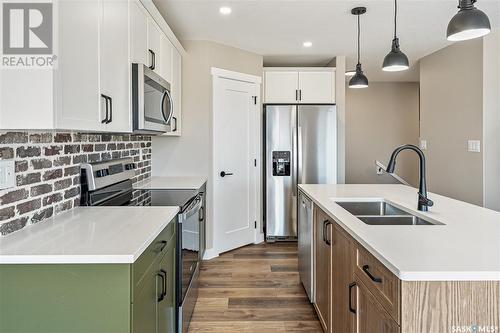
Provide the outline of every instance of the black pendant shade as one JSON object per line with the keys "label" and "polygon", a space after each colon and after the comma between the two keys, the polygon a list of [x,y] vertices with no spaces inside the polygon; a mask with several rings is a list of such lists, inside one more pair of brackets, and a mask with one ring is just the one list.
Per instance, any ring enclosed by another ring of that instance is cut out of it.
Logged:
{"label": "black pendant shade", "polygon": [[462,41],[477,38],[486,35],[491,31],[491,27],[489,19],[485,13],[474,6],[475,0],[459,0],[459,11],[450,21],[447,28],[447,39],[451,41]]}
{"label": "black pendant shade", "polygon": [[394,36],[392,42],[391,50],[384,59],[382,69],[385,71],[393,72],[407,70],[409,67],[409,61],[407,56],[400,50],[399,39],[397,36],[397,0],[394,0]]}
{"label": "black pendant shade", "polygon": [[349,88],[364,88],[368,87],[368,80],[366,76],[364,74],[362,70],[361,64],[358,63],[356,67],[356,72],[354,76],[350,79],[349,84]]}
{"label": "black pendant shade", "polygon": [[349,88],[368,88],[368,78],[364,75],[360,61],[360,15],[366,13],[366,7],[357,7],[352,9],[351,13],[357,16],[357,60],[356,71],[354,75],[349,82]]}
{"label": "black pendant shade", "polygon": [[397,37],[393,39],[391,51],[385,57],[383,63],[383,71],[400,71],[405,70],[409,68],[409,61],[407,56],[400,50],[399,44],[399,40]]}

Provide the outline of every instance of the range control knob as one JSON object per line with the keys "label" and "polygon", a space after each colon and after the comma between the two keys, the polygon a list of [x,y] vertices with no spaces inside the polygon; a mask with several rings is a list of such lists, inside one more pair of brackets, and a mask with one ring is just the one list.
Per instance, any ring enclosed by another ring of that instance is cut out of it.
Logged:
{"label": "range control knob", "polygon": [[107,169],[100,169],[102,170],[98,170],[95,172],[95,176],[98,178],[104,177],[109,175],[109,170]]}
{"label": "range control knob", "polygon": [[135,169],[135,167],[134,163],[128,163],[130,164],[126,164],[125,167],[126,170],[131,170]]}

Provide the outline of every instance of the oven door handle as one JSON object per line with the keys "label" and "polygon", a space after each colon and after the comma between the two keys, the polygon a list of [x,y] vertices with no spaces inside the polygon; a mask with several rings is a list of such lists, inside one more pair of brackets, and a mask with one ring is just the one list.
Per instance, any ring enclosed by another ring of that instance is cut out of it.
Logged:
{"label": "oven door handle", "polygon": [[195,203],[193,207],[191,203],[192,208],[188,209],[188,210],[181,214],[180,213],[179,219],[182,221],[184,221],[188,219],[195,214],[198,213],[201,208],[203,204],[203,202],[199,196],[197,198],[193,200],[196,204]]}

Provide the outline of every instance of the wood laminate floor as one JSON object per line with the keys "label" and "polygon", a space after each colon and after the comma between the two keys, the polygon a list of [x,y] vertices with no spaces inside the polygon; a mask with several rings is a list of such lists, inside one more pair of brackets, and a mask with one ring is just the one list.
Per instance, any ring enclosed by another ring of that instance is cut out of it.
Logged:
{"label": "wood laminate floor", "polygon": [[249,245],[224,254],[210,261],[204,261],[201,270],[199,282],[199,295],[190,326],[189,333],[224,333],[228,332],[261,333],[301,332],[316,333],[322,333],[321,327],[313,307],[310,303],[299,280],[297,252],[297,243],[280,243],[268,244],[264,243],[257,245]]}

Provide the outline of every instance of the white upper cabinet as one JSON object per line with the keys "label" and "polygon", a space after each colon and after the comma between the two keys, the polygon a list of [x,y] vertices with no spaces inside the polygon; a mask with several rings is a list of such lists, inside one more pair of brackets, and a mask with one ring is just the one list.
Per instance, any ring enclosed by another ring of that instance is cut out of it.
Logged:
{"label": "white upper cabinet", "polygon": [[174,134],[180,133],[181,103],[181,57],[183,48],[151,0],[73,0],[57,2],[57,64],[54,69],[34,69],[4,70],[0,76],[1,91],[0,102],[0,130],[17,129],[52,129],[103,132],[132,132],[131,89],[131,75],[132,63],[140,63],[154,67],[157,73],[171,83],[173,99],[175,121],[170,126]]}
{"label": "white upper cabinet", "polygon": [[129,41],[128,27],[129,17],[128,12],[129,8],[128,1],[124,0],[117,0],[113,1],[103,1],[102,8],[100,42],[100,76],[101,112],[103,123],[103,130],[117,132],[126,132],[131,130],[131,112],[130,79],[131,65],[129,59]]}
{"label": "white upper cabinet", "polygon": [[148,50],[149,61],[145,63],[158,74],[161,75],[161,39],[162,33],[156,22],[152,18],[148,18],[147,32]]}
{"label": "white upper cabinet", "polygon": [[296,104],[327,103],[331,104],[335,103],[335,70],[332,68],[321,68],[317,69],[313,68],[269,68],[264,71],[265,98],[264,103],[289,103]]}
{"label": "white upper cabinet", "polygon": [[171,122],[169,131],[164,135],[171,136],[180,136],[181,134],[182,112],[181,114],[182,106],[181,104],[182,100],[182,77],[181,79],[182,60],[181,55],[177,49],[173,48],[172,51],[172,78],[170,82],[171,84],[171,90],[173,102],[173,116]]}
{"label": "white upper cabinet", "polygon": [[[82,130],[90,129],[101,130],[100,100],[99,89],[100,84],[99,73],[99,28],[101,16],[101,2],[97,0],[81,1],[59,1],[59,35],[60,53],[58,59],[58,67],[59,79],[56,83],[56,93],[59,107],[53,107],[56,109],[55,128]],[[36,97],[36,91],[30,91],[26,96]],[[18,119],[21,123],[24,119]]]}
{"label": "white upper cabinet", "polygon": [[299,103],[335,103],[335,72],[329,71],[300,71],[298,80],[299,84]]}
{"label": "white upper cabinet", "polygon": [[265,71],[265,103],[297,103],[298,97],[298,71]]}
{"label": "white upper cabinet", "polygon": [[162,33],[160,41],[160,52],[158,61],[159,63],[160,76],[164,78],[167,82],[172,83],[172,60],[173,46],[168,38]]}
{"label": "white upper cabinet", "polygon": [[147,38],[148,34],[148,14],[142,4],[137,0],[131,0],[130,5],[130,41],[131,63],[140,63],[150,65],[150,61],[148,57],[148,42]]}

